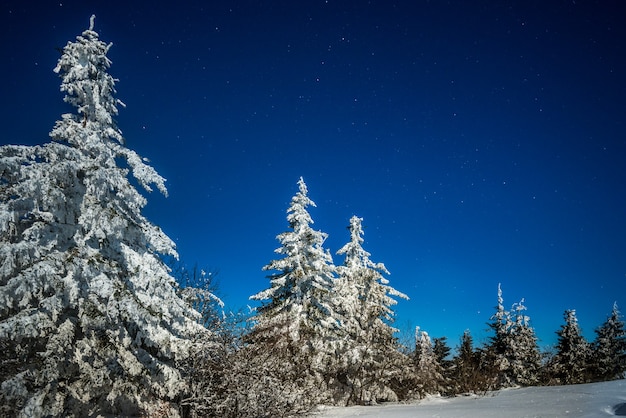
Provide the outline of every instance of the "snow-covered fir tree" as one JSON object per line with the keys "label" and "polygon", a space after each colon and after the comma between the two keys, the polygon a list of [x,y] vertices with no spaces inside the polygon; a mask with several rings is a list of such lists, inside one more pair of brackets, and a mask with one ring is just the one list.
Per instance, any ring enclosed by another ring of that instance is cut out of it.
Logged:
{"label": "snow-covered fir tree", "polygon": [[393,375],[401,368],[401,364],[408,361],[399,351],[392,324],[394,317],[393,306],[398,303],[394,297],[408,299],[406,295],[391,287],[383,274],[390,274],[383,263],[375,263],[370,260],[370,253],[362,248],[363,238],[362,218],[354,216],[349,221],[350,241],[341,248],[336,254],[345,256],[343,265],[338,267],[339,278],[336,283],[337,305],[341,306],[342,320],[342,330],[346,335],[344,348],[340,357],[343,361],[345,383],[350,389],[349,403],[361,403],[397,397],[390,390],[389,382],[398,377]]}
{"label": "snow-covered fir tree", "polygon": [[617,304],[615,302],[611,314],[603,324],[595,330],[596,336],[593,346],[593,352],[591,366],[594,380],[598,380],[602,381],[623,378],[626,370],[626,333]]}
{"label": "snow-covered fir tree", "polygon": [[250,297],[253,300],[264,301],[253,318],[255,324],[248,340],[254,345],[273,350],[278,360],[282,360],[284,364],[274,364],[278,371],[286,373],[293,367],[293,375],[284,377],[297,382],[306,382],[318,386],[322,383],[315,379],[321,380],[330,360],[331,346],[336,340],[339,327],[339,320],[332,302],[334,298],[332,294],[336,269],[329,251],[323,247],[328,234],[312,229],[313,221],[308,211],[307,207],[315,207],[315,203],[308,197],[308,188],[301,177],[298,183],[299,190],[293,198],[287,212],[289,230],[276,236],[281,245],[275,252],[284,257],[272,261],[262,269],[276,272],[269,276],[271,287]]}
{"label": "snow-covered fir tree", "polygon": [[561,384],[575,384],[587,382],[589,376],[588,365],[591,352],[590,345],[583,336],[577,319],[575,310],[566,310],[564,314],[565,323],[557,333],[558,337],[555,356],[550,360],[549,367],[551,375]]}
{"label": "snow-covered fir tree", "polygon": [[509,355],[510,375],[514,384],[526,386],[535,385],[539,382],[539,375],[541,367],[541,356],[537,342],[537,338],[533,329],[530,325],[530,318],[525,314],[526,308],[523,298],[519,303],[513,305],[513,314],[514,323],[511,331],[512,337],[510,341],[512,345],[509,349]]}
{"label": "snow-covered fir tree", "polygon": [[541,359],[534,330],[529,323],[530,318],[525,315],[526,307],[523,299],[518,303],[514,304],[510,312],[504,309],[501,285],[498,284],[498,302],[495,314],[491,317],[492,321],[489,325],[494,332],[494,334],[485,350],[487,363],[494,375],[494,388],[522,385],[532,385],[538,383],[538,375],[541,364]]}
{"label": "snow-covered fir tree", "polygon": [[501,285],[498,283],[498,302],[496,308],[496,313],[490,317],[491,321],[488,325],[493,330],[494,334],[490,339],[489,343],[485,350],[486,354],[486,362],[490,367],[494,380],[493,387],[497,388],[510,386],[513,384],[510,371],[511,367],[510,361],[511,353],[511,349],[513,344],[512,337],[512,330],[513,324],[510,312],[504,309]]}
{"label": "snow-covered fir tree", "polygon": [[416,342],[415,353],[415,363],[417,377],[418,391],[421,397],[430,394],[444,394],[447,390],[444,377],[442,365],[440,364],[438,356],[434,349],[433,343],[430,337],[426,331],[421,331],[418,326],[415,331],[415,338]]}
{"label": "snow-covered fir tree", "polygon": [[108,73],[110,62],[107,56],[110,47],[99,39],[92,16],[89,29],[65,46],[55,70],[61,77],[65,101],[76,108],[76,113],[65,114],[50,133],[55,142],[40,146],[4,146],[0,148],[0,368],[2,416],[94,416],[98,414],[130,415],[172,409],[167,404],[185,389],[185,382],[177,368],[177,361],[185,358],[189,349],[189,337],[203,332],[195,320],[197,315],[177,294],[174,281],[160,258],[160,254],[175,254],[174,243],[141,214],[147,199],[130,182],[128,175],[131,171],[135,181],[149,192],[153,184],[165,195],[164,180],[132,150],[124,147],[121,132],[113,120],[121,103],[114,97],[115,81]]}

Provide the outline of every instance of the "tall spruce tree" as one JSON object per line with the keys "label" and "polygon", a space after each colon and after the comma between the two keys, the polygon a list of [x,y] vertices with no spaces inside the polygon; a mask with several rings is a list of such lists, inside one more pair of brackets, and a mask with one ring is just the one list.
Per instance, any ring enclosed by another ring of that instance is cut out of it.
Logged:
{"label": "tall spruce tree", "polygon": [[421,331],[418,326],[415,331],[415,338],[416,342],[415,353],[415,364],[416,370],[418,391],[421,397],[429,394],[444,394],[447,390],[442,366],[439,361],[438,353],[435,352],[433,343],[430,337],[426,331]]}
{"label": "tall spruce tree", "polygon": [[484,392],[489,389],[491,383],[489,376],[485,374],[482,365],[481,353],[474,349],[473,338],[469,330],[466,330],[461,338],[457,353],[453,360],[452,380],[454,383],[453,392],[459,394]]}
{"label": "tall spruce tree", "polygon": [[534,330],[530,325],[530,318],[524,313],[527,309],[523,299],[518,303],[513,305],[512,311],[514,311],[514,322],[512,330],[511,346],[509,350],[510,356],[509,360],[511,377],[514,384],[526,386],[535,385],[539,382],[539,374],[541,367],[541,356]]}
{"label": "tall spruce tree", "polygon": [[370,253],[362,248],[363,238],[362,218],[354,216],[349,221],[350,241],[336,253],[345,256],[343,265],[338,267],[339,278],[336,283],[336,305],[340,306],[342,317],[342,329],[347,337],[340,357],[343,361],[346,383],[351,388],[348,403],[359,403],[375,401],[390,396],[389,382],[393,377],[393,371],[404,361],[408,361],[399,352],[392,325],[394,314],[392,308],[397,302],[394,297],[409,299],[406,295],[394,289],[384,275],[389,273],[383,263],[375,263],[370,260]]}
{"label": "tall spruce tree", "polygon": [[518,385],[532,385],[538,383],[538,375],[541,363],[540,355],[534,330],[529,323],[530,318],[525,315],[526,308],[523,298],[519,303],[515,303],[509,311],[505,310],[503,304],[502,290],[499,283],[498,288],[498,302],[495,314],[491,317],[492,321],[489,325],[495,332],[485,350],[486,367],[493,375],[493,388],[507,387]]}
{"label": "tall spruce tree", "polygon": [[451,375],[453,370],[453,361],[449,358],[451,350],[447,342],[447,337],[446,336],[433,338],[433,349],[437,362],[441,366],[442,378],[443,376],[441,387],[442,395],[446,396],[451,394],[453,392]]}
{"label": "tall spruce tree", "polygon": [[491,321],[488,325],[493,330],[494,334],[490,339],[488,344],[485,348],[486,363],[489,367],[489,373],[493,380],[493,388],[507,387],[513,385],[512,379],[510,371],[511,367],[510,363],[512,342],[512,328],[513,324],[510,312],[504,309],[501,285],[498,283],[498,302],[496,308],[496,313],[490,317]]}
{"label": "tall spruce tree", "polygon": [[561,384],[575,384],[588,382],[589,374],[588,365],[591,352],[590,345],[583,336],[578,323],[575,310],[566,310],[564,314],[565,323],[557,333],[558,337],[556,352],[549,365],[551,375]]}
{"label": "tall spruce tree", "polygon": [[324,373],[331,359],[332,344],[338,339],[339,319],[331,300],[336,268],[328,251],[323,246],[328,234],[312,229],[313,221],[307,209],[316,205],[308,196],[308,189],[302,177],[298,183],[299,191],[291,200],[287,213],[289,230],[276,236],[281,245],[275,252],[284,257],[271,262],[262,269],[276,272],[269,276],[271,287],[250,297],[254,300],[264,301],[253,318],[254,324],[249,340],[257,350],[273,350],[274,356],[268,359],[282,374],[277,380],[291,380],[290,386],[301,384],[307,387],[298,389],[316,392],[324,380]]}
{"label": "tall spruce tree", "polygon": [[129,170],[137,182],[150,192],[152,183],[165,195],[164,180],[134,152],[124,147],[121,133],[113,119],[121,102],[113,97],[115,81],[108,73],[110,62],[107,56],[110,46],[99,40],[92,16],[89,29],[65,46],[55,71],[60,74],[66,102],[77,108],[77,113],[63,115],[50,134],[57,142],[35,147],[5,146],[0,148],[0,331],[1,415],[24,416],[79,416],[148,414],[157,408],[175,410],[165,405],[185,389],[185,382],[177,369],[177,361],[187,357],[190,336],[203,331],[195,321],[196,313],[177,295],[175,284],[158,254],[175,254],[174,244],[160,229],[149,222],[140,212],[147,202],[128,179]]}
{"label": "tall spruce tree", "polygon": [[592,367],[593,379],[603,381],[624,378],[624,373],[626,370],[626,333],[617,304],[615,302],[611,314],[603,324],[595,330],[596,336],[593,346]]}

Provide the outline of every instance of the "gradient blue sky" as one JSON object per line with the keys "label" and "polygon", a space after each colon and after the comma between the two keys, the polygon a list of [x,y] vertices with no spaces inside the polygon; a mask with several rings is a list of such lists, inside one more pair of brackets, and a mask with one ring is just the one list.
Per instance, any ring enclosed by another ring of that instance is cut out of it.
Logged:
{"label": "gradient blue sky", "polygon": [[270,285],[261,268],[274,257],[275,236],[287,229],[286,210],[301,175],[318,207],[310,209],[316,228],[328,233],[327,247],[334,253],[349,239],[346,227],[352,214],[365,218],[365,248],[391,271],[391,284],[412,298],[397,305],[397,326],[405,330],[417,324],[434,336],[447,336],[454,347],[464,330],[470,329],[479,343],[487,336],[485,324],[495,309],[497,284],[502,283],[506,307],[524,297],[542,346],[553,343],[565,309],[575,308],[586,337],[610,314],[614,300],[626,311],[626,47],[626,9],[621,1],[261,1],[70,1],[28,2],[9,0],[0,5],[3,64],[0,68],[3,131],[0,143],[32,144],[48,142],[47,132],[68,108],[62,101],[58,78],[52,71],[59,56],[57,49],[86,29],[92,12],[102,40],[113,42],[111,74],[119,79],[117,96],[127,104],[117,119],[130,147],[148,159],[167,180],[170,197],[150,196],[146,215],[176,241],[183,262],[219,269],[221,296],[232,310],[247,305],[249,296]]}

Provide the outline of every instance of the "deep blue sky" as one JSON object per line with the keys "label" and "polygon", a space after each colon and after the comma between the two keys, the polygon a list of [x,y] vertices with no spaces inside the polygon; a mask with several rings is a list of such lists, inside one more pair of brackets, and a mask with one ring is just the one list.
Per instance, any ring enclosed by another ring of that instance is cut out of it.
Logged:
{"label": "deep blue sky", "polygon": [[111,74],[119,79],[117,96],[127,104],[117,119],[130,147],[148,159],[168,181],[169,199],[152,194],[145,214],[175,240],[183,262],[219,269],[221,295],[232,310],[245,305],[248,297],[270,285],[261,268],[274,258],[275,236],[286,230],[285,211],[302,175],[318,208],[310,208],[316,227],[330,234],[326,245],[334,254],[349,238],[346,227],[352,214],[365,218],[365,248],[391,271],[390,284],[412,297],[396,306],[399,328],[419,325],[433,336],[447,336],[453,346],[468,327],[480,343],[486,337],[486,324],[495,307],[497,283],[502,282],[506,307],[524,297],[542,345],[553,343],[565,309],[575,308],[587,338],[611,311],[614,300],[626,311],[626,57],[626,10],[621,1],[265,1],[95,2],[85,1],[27,2],[11,0],[0,5],[0,32],[4,65],[0,66],[3,134],[0,143],[43,144],[54,123],[66,110],[54,69],[61,47],[88,27],[90,14],[97,14],[95,29],[104,41],[113,42]]}

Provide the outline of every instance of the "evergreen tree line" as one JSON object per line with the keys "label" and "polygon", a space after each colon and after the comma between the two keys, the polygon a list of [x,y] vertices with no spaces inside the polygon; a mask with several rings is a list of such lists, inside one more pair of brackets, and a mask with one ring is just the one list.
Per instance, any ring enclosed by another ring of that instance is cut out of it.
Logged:
{"label": "evergreen tree line", "polygon": [[499,289],[498,306],[490,324],[495,334],[485,346],[475,350],[469,331],[463,336],[457,354],[451,358],[445,338],[431,340],[426,332],[416,332],[416,347],[402,347],[395,335],[393,305],[408,297],[390,286],[384,264],[373,262],[364,247],[362,219],[355,216],[349,220],[349,241],[336,253],[344,258],[337,267],[324,244],[328,234],[315,230],[308,208],[315,207],[302,178],[287,210],[288,229],[278,236],[277,258],[263,268],[269,272],[269,287],[250,297],[261,305],[252,312],[224,313],[223,304],[215,295],[215,272],[180,268],[180,264],[166,264],[165,259],[178,259],[172,240],[141,214],[147,200],[137,187],[166,194],[165,180],[135,152],[125,147],[123,136],[114,119],[123,103],[114,97],[116,80],[109,75],[108,45],[100,40],[91,17],[89,29],[65,46],[55,70],[60,76],[64,101],[75,108],[75,113],[64,114],[51,131],[52,142],[39,146],[6,145],[0,148],[0,415],[21,417],[146,416],[233,417],[282,416],[304,413],[320,404],[349,405],[413,399],[429,394],[449,395],[490,390],[506,386],[595,381],[624,377],[624,326],[615,305],[612,316],[597,331],[598,339],[591,345],[581,337],[574,311],[566,312],[566,324],[560,331],[556,354],[542,359],[522,301],[506,312]]}
{"label": "evergreen tree line", "polygon": [[595,330],[596,336],[593,342],[586,341],[577,322],[575,310],[566,310],[564,316],[565,322],[556,333],[558,337],[556,346],[549,351],[541,352],[533,329],[529,324],[529,317],[524,314],[525,308],[523,300],[513,305],[509,312],[504,309],[501,289],[498,285],[498,304],[489,324],[492,334],[486,343],[476,348],[469,329],[463,334],[453,357],[446,337],[431,339],[426,332],[416,330],[416,343],[414,355],[420,391],[420,395],[437,394],[447,396],[470,393],[479,394],[508,387],[590,383],[624,378],[626,370],[626,334],[618,307],[615,303],[611,314],[602,325]]}

